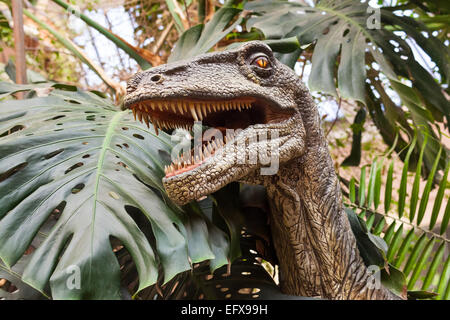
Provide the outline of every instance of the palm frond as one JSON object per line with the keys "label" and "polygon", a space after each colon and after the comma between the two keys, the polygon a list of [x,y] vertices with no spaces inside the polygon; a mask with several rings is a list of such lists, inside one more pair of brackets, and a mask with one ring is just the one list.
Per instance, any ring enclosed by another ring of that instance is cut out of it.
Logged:
{"label": "palm frond", "polygon": [[[431,291],[437,294],[436,299],[448,299],[449,293],[450,270],[448,252],[450,241],[448,237],[449,213],[448,197],[446,193],[449,164],[448,159],[444,171],[437,171],[437,164],[444,149],[440,149],[427,180],[421,179],[421,161],[427,142],[430,137],[427,132],[417,129],[407,150],[407,154],[400,170],[399,181],[395,178],[396,161],[387,159],[392,156],[390,151],[374,160],[368,168],[364,166],[359,177],[350,179],[345,204],[354,210],[366,221],[367,227],[374,235],[380,235],[389,246],[386,258],[389,264],[401,270],[405,276],[407,289],[411,291]],[[414,148],[418,137],[420,133],[426,136],[422,145],[418,163],[414,172],[409,174],[409,156]],[[368,182],[366,178],[366,173],[369,169]],[[380,191],[384,188],[385,192]]]}

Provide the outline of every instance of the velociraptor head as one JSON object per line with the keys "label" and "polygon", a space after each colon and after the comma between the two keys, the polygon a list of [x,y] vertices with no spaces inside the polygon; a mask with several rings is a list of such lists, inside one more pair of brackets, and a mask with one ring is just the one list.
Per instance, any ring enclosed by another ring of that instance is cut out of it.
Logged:
{"label": "velociraptor head", "polygon": [[[305,131],[302,106],[308,107],[312,105],[308,91],[292,70],[275,59],[270,48],[261,42],[249,42],[234,50],[205,54],[190,60],[159,66],[135,75],[128,84],[125,106],[132,109],[139,120],[152,123],[156,131],[160,128],[180,128],[191,129],[195,121],[201,121],[203,126],[212,128],[203,138],[200,145],[185,153],[166,169],[166,176],[163,183],[169,196],[177,203],[184,204],[194,199],[198,199],[219,189],[231,182],[241,180],[261,169],[261,174],[273,174],[272,169],[304,152],[306,135]],[[276,161],[275,167],[272,161]]]}

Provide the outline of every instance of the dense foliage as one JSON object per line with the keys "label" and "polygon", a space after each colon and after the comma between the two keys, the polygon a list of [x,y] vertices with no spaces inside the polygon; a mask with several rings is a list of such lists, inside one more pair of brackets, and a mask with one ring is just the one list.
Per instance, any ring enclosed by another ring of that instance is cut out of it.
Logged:
{"label": "dense foliage", "polygon": [[[276,273],[273,268],[276,263],[266,224],[267,207],[264,190],[233,183],[205,200],[182,207],[175,206],[165,194],[160,181],[174,141],[164,132],[157,136],[116,105],[124,93],[122,85],[109,77],[77,46],[35,11],[31,5],[24,14],[54,38],[105,82],[109,97],[97,91],[86,91],[73,86],[31,77],[32,84],[21,86],[8,81],[0,84],[0,279],[0,297],[15,298],[207,298],[295,298],[281,295],[275,283]],[[151,35],[159,37],[152,49],[142,41],[132,45],[64,1],[53,0],[54,4],[76,15],[92,28],[108,38],[143,69],[162,63],[239,45],[243,41],[262,40],[272,47],[280,60],[293,68],[311,67],[308,83],[310,89],[323,95],[354,102],[358,110],[354,119],[352,151],[342,165],[359,165],[361,156],[361,130],[368,113],[389,149],[367,166],[361,166],[361,176],[342,181],[348,216],[366,264],[379,266],[382,282],[400,295],[411,298],[450,299],[448,244],[449,205],[448,196],[448,149],[442,140],[448,133],[450,110],[448,99],[450,75],[448,40],[448,5],[446,1],[434,2],[396,1],[373,11],[367,3],[354,0],[305,2],[268,1],[228,1],[223,4],[206,1],[143,1],[142,5],[126,4],[126,11],[141,22],[135,31],[149,30],[157,22],[161,27]],[[83,286],[78,290],[69,290],[66,281],[74,266],[80,266]],[[11,45],[10,25],[2,19],[1,33]],[[26,99],[17,101],[13,95],[20,90],[28,93]],[[394,183],[394,168],[400,164],[399,184]],[[424,62],[416,57],[418,49],[430,58]],[[14,79],[11,63],[7,73]]]}

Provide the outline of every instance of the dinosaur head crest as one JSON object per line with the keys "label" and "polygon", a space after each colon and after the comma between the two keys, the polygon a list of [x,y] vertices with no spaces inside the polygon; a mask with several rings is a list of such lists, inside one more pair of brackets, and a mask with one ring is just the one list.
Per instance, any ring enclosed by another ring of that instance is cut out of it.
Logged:
{"label": "dinosaur head crest", "polygon": [[292,70],[278,61],[269,47],[261,42],[249,42],[234,50],[205,54],[189,60],[159,66],[137,74],[128,83],[125,105],[132,110],[137,118],[147,124],[152,123],[157,133],[159,127],[163,129],[180,128],[191,130],[195,122],[200,122],[206,132],[194,141],[194,148],[173,159],[173,163],[166,168],[166,174],[163,183],[169,196],[177,203],[183,204],[216,191],[232,181],[244,180],[248,176],[258,174],[267,175],[276,174],[279,165],[304,153],[305,133],[300,106],[312,104],[307,90]]}

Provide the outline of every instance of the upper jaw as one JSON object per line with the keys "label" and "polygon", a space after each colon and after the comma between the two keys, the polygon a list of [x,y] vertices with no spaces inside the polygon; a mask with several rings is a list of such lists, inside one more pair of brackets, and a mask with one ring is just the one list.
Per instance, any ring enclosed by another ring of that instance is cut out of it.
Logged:
{"label": "upper jaw", "polygon": [[272,101],[255,96],[249,95],[241,95],[228,98],[204,96],[200,98],[192,97],[179,97],[175,96],[167,97],[160,97],[154,96],[150,98],[142,97],[135,99],[129,98],[124,105],[132,110],[136,118],[148,125],[152,123],[156,130],[159,126],[164,129],[180,128],[191,129],[194,121],[203,121],[206,126],[213,127],[222,127],[232,129],[245,128],[252,124],[284,121],[293,115],[296,110],[292,107],[283,107]]}

